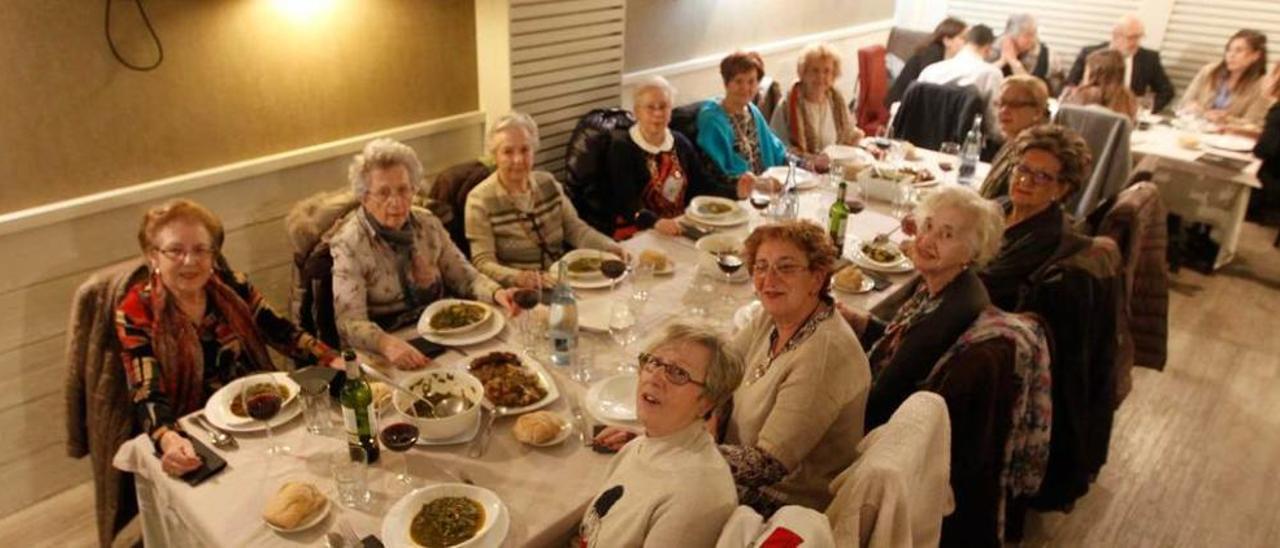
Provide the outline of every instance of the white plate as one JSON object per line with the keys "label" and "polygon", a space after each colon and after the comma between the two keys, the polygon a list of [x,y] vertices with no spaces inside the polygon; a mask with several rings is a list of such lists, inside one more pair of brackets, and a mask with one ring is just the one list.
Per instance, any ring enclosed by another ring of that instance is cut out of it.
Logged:
{"label": "white plate", "polygon": [[[444,346],[461,346],[474,345],[487,341],[502,332],[506,321],[503,313],[494,311],[489,320],[470,331],[458,334],[442,334],[423,330],[423,325],[430,317],[425,314],[420,317],[417,330],[426,340]],[[492,308],[491,305],[481,303],[488,307]]]}
{"label": "white plate", "polygon": [[636,375],[625,374],[614,376],[595,383],[589,388],[586,401],[586,407],[595,417],[606,420],[632,422],[637,420],[635,403],[638,379]]}
{"label": "white plate", "polygon": [[[612,282],[602,274],[592,276],[569,275],[569,286],[576,289],[594,289],[609,288]],[[550,266],[550,270],[553,278],[558,277],[559,267],[559,260]],[[617,283],[620,283],[627,278],[630,273],[630,268],[622,276],[617,279]],[[611,258],[618,259],[618,256],[605,252],[601,252],[605,258]],[[566,260],[580,250],[576,250],[565,255],[561,260]],[[586,251],[586,253],[595,253],[595,251]]]}
{"label": "white plate", "polygon": [[[621,258],[615,254],[605,251],[590,249],[575,249],[562,256],[560,260],[572,262],[580,258],[597,258],[601,260],[621,260]],[[589,272],[577,273],[569,270],[568,275],[571,281],[589,281],[593,282],[604,281],[607,286],[608,278],[598,269]],[[553,264],[550,272],[555,276],[558,272],[558,262]]]}
{"label": "white plate", "polygon": [[[686,214],[699,220],[708,220],[713,221],[736,217],[745,210],[735,201],[722,197],[705,195],[694,197],[686,209]],[[702,211],[703,207],[712,204],[716,204],[730,208],[730,209],[722,213],[707,213]]]}
{"label": "white plate", "polygon": [[265,427],[262,422],[248,417],[236,417],[230,410],[230,405],[235,396],[241,394],[241,385],[245,382],[265,382],[259,377],[270,374],[273,382],[285,385],[290,391],[290,396],[284,401],[278,415],[269,421],[273,428],[288,422],[301,413],[301,405],[296,402],[296,396],[300,391],[300,387],[284,372],[257,373],[236,379],[219,389],[207,400],[204,410],[206,418],[216,426],[222,429],[235,432],[253,432],[263,430]]}
{"label": "white plate", "polygon": [[[708,196],[700,196],[693,199],[685,211],[685,218],[700,224],[712,227],[730,227],[740,225],[749,221],[750,213],[740,204],[723,198]],[[735,208],[733,212],[713,217],[701,215],[696,210],[696,206],[704,201],[714,200],[734,204]]]}
{"label": "white plate", "polygon": [[578,302],[579,327],[587,331],[601,333],[608,333],[613,301],[607,298],[585,299]]}
{"label": "white plate", "polygon": [[[796,184],[795,188],[798,190],[805,190],[815,187],[819,181],[819,177],[815,174],[798,167],[795,170]],[[766,169],[761,176],[771,177],[785,184],[787,178],[788,166],[777,166]]]}
{"label": "white plate", "polygon": [[279,527],[269,522],[264,519],[264,523],[270,528],[280,533],[286,534],[298,532],[311,528],[318,524],[326,518],[330,511],[331,503],[329,498],[325,497],[324,506],[310,518],[293,528],[288,529]]}
{"label": "white plate", "polygon": [[1240,136],[1234,135],[1204,135],[1201,140],[1204,145],[1222,150],[1238,152],[1252,152],[1257,141]]}
{"label": "white plate", "polygon": [[[651,250],[661,253],[666,259],[666,264],[664,269],[653,271],[654,275],[664,276],[673,274],[675,272],[676,264],[669,254],[660,250],[651,248]],[[639,254],[636,255],[637,265]]]}
{"label": "white plate", "polygon": [[559,421],[561,428],[559,433],[551,439],[542,443],[530,443],[526,444],[536,447],[549,447],[557,445],[564,442],[572,434],[574,430],[573,424],[570,420],[560,413],[550,413]]}
{"label": "white plate", "polygon": [[[430,304],[423,312],[419,322],[419,330],[426,331],[439,335],[456,335],[472,331],[484,324],[495,311],[481,302],[458,299],[441,299]],[[456,304],[470,304],[480,306],[485,310],[484,315],[480,321],[457,328],[437,329],[430,326],[430,319],[438,312]]]}
{"label": "white plate", "polygon": [[[546,392],[544,398],[532,404],[521,407],[508,408],[508,416],[522,414],[540,409],[554,402],[559,396],[557,385],[541,363],[531,357],[526,352],[518,355],[525,371],[534,374]],[[469,371],[470,361],[476,358],[458,363],[453,367]],[[486,399],[486,406],[494,404]]]}
{"label": "white plate", "polygon": [[899,260],[889,264],[872,261],[861,253],[862,240],[854,238],[849,246],[850,252],[850,257],[853,263],[862,268],[881,272],[898,273],[907,272],[913,270],[914,266],[905,254],[901,254]]}
{"label": "white plate", "polygon": [[746,327],[763,309],[762,303],[757,300],[752,300],[751,302],[739,308],[735,313],[733,317],[733,324],[736,331],[740,331]]}
{"label": "white plate", "polygon": [[390,507],[382,522],[381,539],[388,548],[413,547],[419,546],[412,540],[409,531],[413,518],[423,505],[437,498],[449,496],[465,496],[480,503],[484,507],[485,521],[477,535],[471,539],[455,546],[459,548],[499,547],[505,539],[509,525],[508,509],[496,494],[489,490],[478,486],[456,483],[446,483],[419,488],[407,494]]}
{"label": "white plate", "polygon": [[874,281],[864,275],[860,287],[856,290],[852,290],[836,283],[833,275],[833,280],[831,286],[833,288],[840,292],[852,294],[860,294],[870,292],[874,287]]}

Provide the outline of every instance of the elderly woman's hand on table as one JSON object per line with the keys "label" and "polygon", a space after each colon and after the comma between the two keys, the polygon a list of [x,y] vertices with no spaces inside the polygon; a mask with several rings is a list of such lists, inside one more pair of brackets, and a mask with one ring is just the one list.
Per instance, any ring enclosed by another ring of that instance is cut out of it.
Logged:
{"label": "elderly woman's hand on table", "polygon": [[389,334],[384,334],[381,339],[379,351],[388,362],[395,367],[402,370],[414,370],[426,367],[432,363],[430,359],[406,341]]}
{"label": "elderly woman's hand on table", "polygon": [[159,443],[162,452],[161,463],[162,469],[171,476],[178,477],[198,468],[202,465],[202,461],[196,453],[190,440],[173,430],[169,430],[162,435]]}

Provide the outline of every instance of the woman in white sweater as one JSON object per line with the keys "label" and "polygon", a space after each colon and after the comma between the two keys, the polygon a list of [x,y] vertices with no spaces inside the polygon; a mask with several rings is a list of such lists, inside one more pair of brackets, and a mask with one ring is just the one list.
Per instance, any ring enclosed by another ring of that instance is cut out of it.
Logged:
{"label": "woman in white sweater", "polygon": [[[678,323],[668,326],[658,341],[639,357],[640,374],[636,397],[637,416],[646,432],[626,445],[610,464],[609,474],[600,492],[589,505],[580,528],[579,545],[596,547],[685,546],[712,546],[738,503],[734,480],[703,420],[713,409],[727,401],[743,377],[743,362],[710,327]],[[596,441],[608,445],[626,435],[624,431],[606,430]]]}

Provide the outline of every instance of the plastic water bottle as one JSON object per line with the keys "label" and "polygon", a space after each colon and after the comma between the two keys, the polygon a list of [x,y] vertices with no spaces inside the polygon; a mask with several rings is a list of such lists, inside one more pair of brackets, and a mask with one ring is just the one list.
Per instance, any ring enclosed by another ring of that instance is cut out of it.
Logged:
{"label": "plastic water bottle", "polygon": [[572,366],[578,338],[578,315],[576,297],[568,282],[567,261],[561,259],[559,263],[557,283],[550,298],[548,333],[551,340],[551,360],[555,365],[564,366]]}
{"label": "plastic water bottle", "polygon": [[973,186],[977,167],[981,152],[983,139],[981,130],[982,124],[982,114],[976,114],[974,120],[973,125],[967,134],[960,153],[960,164],[957,175],[957,182],[964,186]]}

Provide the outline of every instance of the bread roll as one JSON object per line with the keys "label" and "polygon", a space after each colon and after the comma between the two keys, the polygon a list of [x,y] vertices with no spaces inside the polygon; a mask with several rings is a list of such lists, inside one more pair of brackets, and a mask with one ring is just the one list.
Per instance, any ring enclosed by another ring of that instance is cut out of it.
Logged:
{"label": "bread roll", "polygon": [[639,259],[639,263],[652,266],[653,270],[659,272],[667,270],[669,266],[669,260],[667,256],[661,252],[656,250],[646,249],[640,253]]}
{"label": "bread roll", "polygon": [[553,413],[545,411],[539,411],[520,416],[517,420],[513,431],[517,440],[523,443],[534,445],[542,445],[548,443],[560,434],[565,425],[560,417]]}
{"label": "bread roll", "polygon": [[326,499],[316,487],[308,483],[296,482],[287,482],[280,489],[268,502],[263,514],[264,519],[271,524],[282,529],[292,529],[309,519],[326,504]]}
{"label": "bread roll", "polygon": [[835,276],[834,283],[840,289],[852,292],[856,292],[860,290],[863,283],[863,274],[859,268],[853,266],[849,266],[839,271]]}

